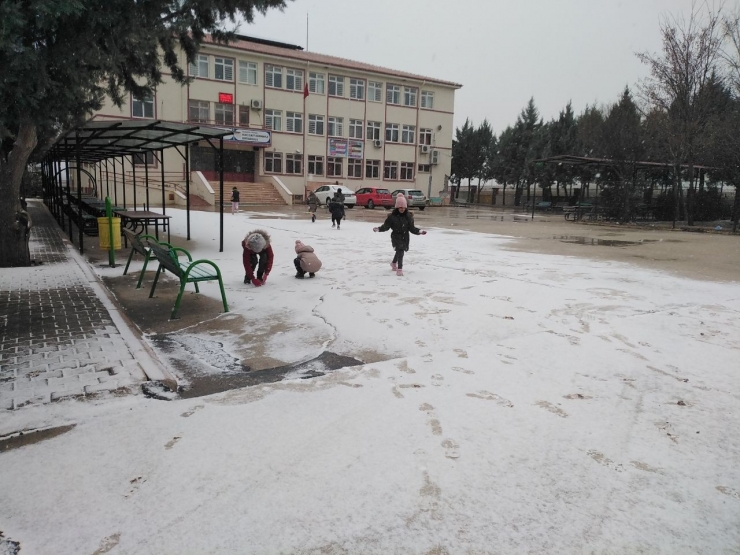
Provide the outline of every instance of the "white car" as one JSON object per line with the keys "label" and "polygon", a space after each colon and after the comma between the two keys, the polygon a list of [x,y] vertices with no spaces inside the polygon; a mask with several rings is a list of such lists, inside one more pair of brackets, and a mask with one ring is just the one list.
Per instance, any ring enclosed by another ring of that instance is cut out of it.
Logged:
{"label": "white car", "polygon": [[344,205],[348,208],[353,208],[356,204],[356,198],[355,193],[345,186],[337,185],[324,185],[317,188],[314,192],[318,199],[321,205],[328,206],[335,193],[340,189],[345,198]]}
{"label": "white car", "polygon": [[417,208],[422,211],[425,209],[428,200],[421,190],[415,189],[399,189],[392,192],[392,195],[395,203],[396,196],[400,191],[407,199],[408,208]]}

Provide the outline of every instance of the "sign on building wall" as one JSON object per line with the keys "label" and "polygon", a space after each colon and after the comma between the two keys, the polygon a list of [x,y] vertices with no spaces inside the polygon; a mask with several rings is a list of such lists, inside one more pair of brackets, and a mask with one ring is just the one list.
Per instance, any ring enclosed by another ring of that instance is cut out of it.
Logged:
{"label": "sign on building wall", "polygon": [[235,141],[261,146],[271,146],[271,131],[264,130],[244,129],[234,129],[233,135],[224,137],[224,140]]}
{"label": "sign on building wall", "polygon": [[232,104],[233,104],[233,94],[229,93],[218,93],[219,103]]}
{"label": "sign on building wall", "polygon": [[349,140],[349,146],[348,150],[349,158],[356,159],[363,159],[364,153],[364,141],[358,140]]}

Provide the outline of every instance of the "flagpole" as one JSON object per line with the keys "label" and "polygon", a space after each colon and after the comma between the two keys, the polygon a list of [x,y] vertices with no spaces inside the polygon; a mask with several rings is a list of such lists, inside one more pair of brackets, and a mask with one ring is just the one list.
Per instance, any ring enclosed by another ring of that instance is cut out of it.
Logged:
{"label": "flagpole", "polygon": [[306,26],[306,51],[308,51],[308,47],[309,25],[309,17],[307,12],[307,16],[306,21],[307,21]]}

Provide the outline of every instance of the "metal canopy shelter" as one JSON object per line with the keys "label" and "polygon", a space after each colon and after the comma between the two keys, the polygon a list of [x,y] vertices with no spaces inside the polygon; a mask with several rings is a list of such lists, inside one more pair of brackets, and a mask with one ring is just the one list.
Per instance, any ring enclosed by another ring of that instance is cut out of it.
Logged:
{"label": "metal canopy shelter", "polygon": [[[217,162],[219,174],[220,195],[223,200],[223,137],[231,135],[234,131],[158,120],[119,120],[115,121],[91,121],[62,135],[50,150],[43,163],[45,191],[45,200],[64,229],[63,197],[61,172],[67,171],[67,194],[71,196],[69,174],[70,168],[77,171],[77,196],[78,206],[82,203],[81,173],[86,171],[81,168],[82,164],[94,164],[105,162],[107,175],[109,159],[113,161],[114,181],[115,186],[115,161],[120,157],[122,170],[125,157],[130,157],[133,176],[134,206],[136,210],[136,182],[134,158],[151,152],[154,157],[158,151],[162,177],[162,209],[165,213],[163,151],[173,147],[185,161],[187,229],[187,239],[190,240],[190,201],[189,190],[190,178],[188,149],[184,147],[184,153],[178,148],[194,142],[205,141],[218,152]],[[223,202],[220,202],[220,252],[223,252]],[[83,252],[83,226],[78,224],[80,252]],[[148,167],[145,163],[147,198],[148,207]],[[125,176],[123,182],[123,200],[125,205]],[[72,219],[69,223],[69,234],[72,235]]]}

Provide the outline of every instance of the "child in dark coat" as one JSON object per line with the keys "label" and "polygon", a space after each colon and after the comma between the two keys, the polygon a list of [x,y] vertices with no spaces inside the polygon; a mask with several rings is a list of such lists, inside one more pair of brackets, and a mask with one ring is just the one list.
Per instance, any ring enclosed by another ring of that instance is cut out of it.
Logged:
{"label": "child in dark coat", "polygon": [[257,287],[264,285],[272,268],[274,255],[273,250],[270,244],[270,236],[265,230],[253,230],[248,233],[242,242],[243,252],[243,264],[245,271],[244,283],[250,282]]}
{"label": "child in dark coat", "polygon": [[231,209],[232,215],[239,211],[240,195],[239,191],[237,187],[233,187],[231,195],[231,205],[232,203]]}
{"label": "child in dark coat", "polygon": [[345,215],[343,200],[343,194],[341,201],[336,195],[332,199],[329,208],[332,218],[332,228],[337,227],[335,228],[340,229],[340,224],[342,219]]}
{"label": "child in dark coat", "polygon": [[390,229],[392,231],[391,235],[392,245],[395,251],[395,255],[391,264],[391,268],[399,276],[403,276],[403,261],[404,253],[409,250],[410,233],[418,235],[425,235],[427,231],[421,230],[414,225],[414,220],[413,215],[407,210],[407,202],[403,193],[398,193],[395,203],[395,208],[387,218],[382,226],[373,228],[373,232],[384,232]]}
{"label": "child in dark coat", "polygon": [[295,277],[299,279],[304,279],[305,273],[308,272],[310,278],[315,277],[315,273],[321,268],[322,264],[314,252],[314,250],[311,246],[303,244],[300,240],[297,240],[295,244],[295,249],[297,256],[294,260],[294,264],[296,268],[297,272]]}
{"label": "child in dark coat", "polygon": [[316,212],[318,208],[319,204],[319,200],[315,193],[311,191],[308,198],[309,211],[312,215],[311,219],[314,223],[316,219]]}

